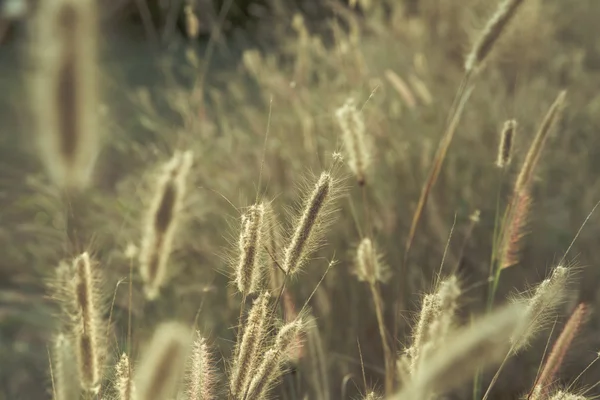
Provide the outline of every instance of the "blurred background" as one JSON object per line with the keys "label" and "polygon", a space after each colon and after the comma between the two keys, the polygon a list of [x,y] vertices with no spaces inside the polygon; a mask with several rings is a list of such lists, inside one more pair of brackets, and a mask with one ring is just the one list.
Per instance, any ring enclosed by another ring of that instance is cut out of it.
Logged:
{"label": "blurred background", "polygon": [[[300,310],[333,258],[337,262],[308,304],[317,324],[295,366],[273,396],[284,399],[351,399],[364,394],[357,340],[361,345],[368,385],[381,390],[383,379],[383,356],[369,289],[352,274],[354,250],[368,223],[393,275],[389,283],[381,285],[388,325],[391,332],[398,281],[406,282],[408,301],[399,320],[398,348],[409,343],[409,327],[417,315],[422,295],[432,288],[452,228],[443,274],[457,269],[464,290],[461,314],[466,319],[483,311],[497,198],[505,205],[515,176],[541,119],[560,90],[568,90],[566,114],[546,145],[534,184],[532,209],[519,263],[502,273],[497,303],[541,281],[565,252],[587,215],[599,200],[600,118],[600,1],[528,0],[479,77],[418,230],[404,276],[400,274],[408,228],[450,107],[463,74],[464,55],[497,3],[489,0],[222,0],[117,0],[99,3],[102,150],[91,187],[85,194],[84,245],[102,264],[107,304],[112,304],[113,338],[109,352],[113,358],[125,349],[128,312],[133,314],[134,354],[158,322],[170,318],[198,324],[222,359],[232,350],[240,300],[229,283],[227,255],[233,248],[241,209],[252,204],[258,193],[274,204],[285,234],[289,229],[289,212],[302,196],[302,183],[330,165],[332,152],[341,149],[340,130],[333,114],[351,96],[361,105],[367,128],[374,141],[374,161],[364,195],[351,176],[347,178],[336,221],[326,234],[327,243],[290,288],[289,308]],[[28,87],[29,77],[39,68],[32,60],[28,29],[40,0],[0,0],[0,325],[0,399],[44,399],[52,397],[47,346],[56,327],[56,309],[45,286],[59,260],[68,256],[65,227],[66,209],[46,174],[36,152]],[[185,224],[177,237],[170,282],[160,303],[145,304],[138,275],[134,275],[133,307],[128,310],[128,250],[138,243],[157,168],[177,149],[192,149],[195,159],[185,211]],[[559,385],[569,384],[595,358],[600,346],[598,305],[600,215],[592,215],[565,259],[577,266],[570,297],[557,317],[559,326],[579,300],[590,302],[593,311],[561,369]],[[529,350],[511,360],[494,391],[493,399],[515,399],[531,388],[550,330],[543,332]],[[494,165],[502,123],[513,117],[520,123],[512,168],[502,176]],[[588,387],[600,380],[600,369],[593,365],[575,384],[576,388]],[[449,398],[471,399],[470,386]],[[480,209],[480,221],[473,225],[469,216]],[[483,376],[488,383],[494,370]]]}

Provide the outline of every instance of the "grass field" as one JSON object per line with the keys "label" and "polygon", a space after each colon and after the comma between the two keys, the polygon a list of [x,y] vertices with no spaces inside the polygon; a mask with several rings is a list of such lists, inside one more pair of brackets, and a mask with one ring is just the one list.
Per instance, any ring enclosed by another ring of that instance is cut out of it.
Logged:
{"label": "grass field", "polygon": [[0,399],[360,399],[592,399],[600,395],[598,292],[599,180],[600,85],[599,2],[546,0],[485,0],[356,1],[327,3],[327,15],[318,22],[280,5],[264,11],[264,24],[254,29],[237,28],[203,41],[181,35],[193,36],[194,8],[185,8],[177,29],[158,48],[144,29],[114,31],[108,22],[99,23],[90,1],[62,0],[40,4],[11,41],[0,48],[0,231]]}

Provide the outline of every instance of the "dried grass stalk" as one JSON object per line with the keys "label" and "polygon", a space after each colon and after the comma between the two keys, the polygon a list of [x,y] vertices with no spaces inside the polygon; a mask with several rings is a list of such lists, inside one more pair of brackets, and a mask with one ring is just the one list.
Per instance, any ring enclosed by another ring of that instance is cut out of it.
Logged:
{"label": "dried grass stalk", "polygon": [[148,213],[139,256],[141,276],[144,282],[144,288],[146,296],[150,301],[158,297],[161,287],[165,284],[167,273],[167,264],[172,248],[173,237],[176,230],[182,207],[186,188],[186,179],[192,163],[192,153],[188,151],[183,153],[177,151],[169,162],[164,166],[164,170],[158,181],[153,201]]}

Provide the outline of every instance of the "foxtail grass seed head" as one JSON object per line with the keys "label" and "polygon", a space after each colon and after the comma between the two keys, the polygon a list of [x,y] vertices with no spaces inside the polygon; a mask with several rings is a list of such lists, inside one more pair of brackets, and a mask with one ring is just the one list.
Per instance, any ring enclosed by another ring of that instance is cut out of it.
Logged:
{"label": "foxtail grass seed head", "polygon": [[53,349],[53,362],[52,371],[54,391],[54,400],[70,400],[77,397],[79,389],[76,383],[76,372],[72,363],[73,355],[73,350],[71,342],[67,336],[63,334],[59,334],[54,338]]}
{"label": "foxtail grass seed head", "polygon": [[81,387],[87,391],[94,392],[98,390],[101,379],[102,363],[104,356],[104,333],[106,329],[101,317],[97,278],[92,266],[92,262],[88,253],[84,253],[73,260],[74,277],[72,283],[73,309],[78,311],[73,320],[73,326],[75,341],[75,347]]}
{"label": "foxtail grass seed head", "polygon": [[145,350],[135,376],[135,382],[138,395],[136,400],[163,400],[172,398],[176,393],[183,375],[186,358],[189,352],[189,343],[191,336],[188,328],[178,323],[171,322],[161,324],[156,330],[149,345]]}
{"label": "foxtail grass seed head", "polygon": [[200,33],[200,29],[201,25],[192,5],[188,4],[184,7],[185,23],[185,28],[188,38],[192,39],[196,39]]}
{"label": "foxtail grass seed head", "polygon": [[120,400],[134,400],[138,397],[136,397],[135,387],[132,376],[132,368],[128,357],[124,352],[116,365],[116,386],[119,397],[117,398]]}
{"label": "foxtail grass seed head", "polygon": [[439,288],[436,294],[439,308],[439,312],[436,318],[431,322],[430,326],[429,341],[435,346],[439,346],[446,338],[450,330],[454,324],[458,307],[458,300],[461,294],[460,288],[458,284],[457,276],[453,275],[439,284]]}
{"label": "foxtail grass seed head", "polygon": [[383,400],[383,397],[374,392],[371,391],[365,395],[364,400]]}
{"label": "foxtail grass seed head", "polygon": [[566,392],[564,391],[558,391],[549,397],[549,400],[587,400],[588,398],[584,396]]}
{"label": "foxtail grass seed head", "polygon": [[336,116],[343,135],[343,141],[348,158],[348,163],[350,168],[356,177],[360,186],[364,185],[366,181],[366,172],[371,162],[371,146],[365,132],[365,125],[361,111],[357,109],[355,100],[351,98],[340,108],[336,112]]}
{"label": "foxtail grass seed head", "polygon": [[144,288],[146,296],[150,301],[157,298],[161,288],[165,283],[167,275],[167,264],[172,248],[172,241],[179,221],[186,189],[186,181],[192,162],[192,154],[189,150],[185,152],[176,152],[169,162],[165,164],[163,172],[157,183],[153,201],[147,215],[146,225],[143,235],[139,256],[141,276],[144,282]]}
{"label": "foxtail grass seed head", "polygon": [[32,54],[35,59],[36,71],[31,75],[31,103],[41,156],[51,177],[58,187],[68,189],[80,189],[86,186],[89,182],[99,149],[97,85],[96,56],[97,26],[96,2],[92,0],[58,0],[40,2],[33,26],[33,37]]}
{"label": "foxtail grass seed head", "polygon": [[566,91],[561,91],[546,114],[529,149],[516,181],[514,191],[515,195],[526,189],[531,181],[535,168],[538,162],[546,140],[553,128],[560,119],[564,106],[566,95]]}
{"label": "foxtail grass seed head", "polygon": [[546,398],[548,390],[554,379],[564,360],[565,356],[582,325],[588,312],[588,308],[586,304],[580,303],[576,308],[564,327],[561,333],[555,343],[544,365],[532,392],[541,394],[540,398]]}
{"label": "foxtail grass seed head", "polygon": [[274,348],[283,353],[294,343],[296,343],[298,338],[300,334],[304,329],[305,325],[303,319],[297,319],[293,321],[284,325],[279,331],[275,341]]}
{"label": "foxtail grass seed head", "polygon": [[548,322],[548,318],[553,311],[563,300],[565,296],[569,277],[569,269],[563,266],[557,266],[549,277],[540,283],[536,288],[531,297],[520,298],[513,301],[525,304],[528,317],[528,323],[526,327],[520,335],[511,338],[513,352],[517,352],[527,346],[533,338],[544,326]]}
{"label": "foxtail grass seed head", "polygon": [[265,208],[262,203],[252,206],[242,218],[242,228],[240,233],[239,246],[239,259],[236,272],[236,284],[238,289],[242,294],[247,295],[251,294],[259,290],[262,277],[261,264],[261,257],[263,245],[263,239]]}
{"label": "foxtail grass seed head", "polygon": [[427,398],[433,394],[439,394],[455,388],[467,380],[471,379],[479,368],[500,362],[506,355],[509,348],[509,339],[523,329],[527,315],[522,305],[513,305],[492,313],[481,318],[468,327],[460,329],[449,335],[448,339],[422,362],[411,382],[398,398],[403,399]]}
{"label": "foxtail grass seed head", "polygon": [[513,201],[509,210],[509,217],[507,221],[506,231],[502,234],[502,242],[500,248],[500,254],[499,265],[501,269],[507,268],[517,264],[519,261],[520,251],[523,239],[526,233],[526,229],[531,205],[531,198],[527,187],[523,190],[514,194]]}
{"label": "foxtail grass seed head", "polygon": [[431,326],[439,316],[440,312],[439,298],[436,293],[431,294],[427,294],[423,299],[421,310],[417,324],[414,330],[412,346],[407,351],[407,355],[409,359],[409,369],[412,376],[416,373],[417,366],[420,359],[421,353],[424,347],[430,340],[430,336]]}
{"label": "foxtail grass seed head", "polygon": [[466,73],[471,73],[477,71],[483,64],[486,59],[489,55],[509,23],[513,18],[525,0],[502,0],[496,11],[487,23],[471,50],[466,59],[465,66]]}
{"label": "foxtail grass seed head", "polygon": [[292,275],[296,273],[301,267],[305,261],[311,248],[311,242],[314,242],[315,228],[318,228],[323,211],[331,197],[331,193],[333,189],[333,179],[329,173],[323,172],[309,197],[306,199],[303,212],[298,222],[297,226],[289,243],[286,248],[283,268],[287,274]]}
{"label": "foxtail grass seed head", "polygon": [[419,319],[413,335],[413,345],[406,351],[409,358],[409,369],[411,374],[415,374],[422,360],[444,342],[451,328],[453,328],[458,302],[461,292],[456,276],[453,275],[445,280],[440,282],[435,293],[427,295],[424,298]]}
{"label": "foxtail grass seed head", "polygon": [[364,238],[360,243],[357,250],[356,261],[356,273],[359,280],[367,282],[373,285],[378,282],[386,283],[390,276],[390,272],[386,265],[382,261],[382,257],[377,251],[372,241],[368,238]]}
{"label": "foxtail grass seed head", "polygon": [[206,341],[198,331],[192,347],[190,367],[187,378],[187,399],[192,400],[213,400],[217,398],[215,390],[216,378],[216,373],[213,360]]}
{"label": "foxtail grass seed head", "polygon": [[269,304],[270,296],[268,292],[263,292],[255,301],[249,313],[240,342],[235,353],[236,355],[232,370],[230,382],[230,390],[233,396],[242,396],[246,391],[251,378],[251,374],[258,366],[260,362],[262,346],[269,328]]}
{"label": "foxtail grass seed head", "polygon": [[271,205],[268,205],[265,212],[267,216],[266,220],[267,228],[267,246],[268,252],[267,256],[268,260],[267,264],[269,267],[269,280],[271,289],[275,292],[279,291],[283,285],[284,277],[279,264],[280,256],[280,245],[281,239],[280,228],[275,211]]}
{"label": "foxtail grass seed head", "polygon": [[510,120],[505,122],[501,135],[501,139],[498,151],[498,156],[496,164],[499,168],[503,168],[509,165],[511,160],[513,143],[517,125],[515,120]]}
{"label": "foxtail grass seed head", "polygon": [[289,352],[289,347],[295,343],[298,336],[306,326],[302,320],[297,320],[283,326],[280,330],[276,338],[275,343],[272,348],[267,351],[257,371],[254,375],[249,386],[247,399],[262,399],[272,385],[280,375],[282,364],[285,359],[285,355]]}

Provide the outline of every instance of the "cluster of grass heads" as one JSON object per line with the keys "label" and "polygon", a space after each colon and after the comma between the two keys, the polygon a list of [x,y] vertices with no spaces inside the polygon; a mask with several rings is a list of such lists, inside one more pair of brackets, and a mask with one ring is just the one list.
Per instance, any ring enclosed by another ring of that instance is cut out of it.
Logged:
{"label": "cluster of grass heads", "polygon": [[[348,6],[335,4],[327,38],[311,31],[300,14],[288,19],[289,32],[278,51],[246,50],[235,72],[216,76],[218,87],[209,85],[206,73],[209,60],[188,49],[188,65],[167,71],[166,83],[124,93],[136,111],[125,119],[112,104],[102,105],[102,82],[110,80],[97,72],[94,13],[91,1],[65,0],[46,4],[33,24],[30,106],[35,135],[45,170],[35,165],[5,186],[10,189],[0,219],[7,232],[0,231],[6,254],[2,270],[12,283],[39,291],[49,281],[48,299],[39,302],[39,314],[54,318],[29,323],[49,350],[36,355],[50,368],[46,388],[54,398],[170,399],[363,398],[433,399],[452,393],[461,398],[575,399],[593,395],[596,344],[583,325],[593,317],[595,286],[575,290],[579,270],[571,263],[573,244],[593,243],[593,222],[578,231],[595,202],[593,130],[598,124],[598,97],[590,86],[599,57],[574,21],[587,13],[553,1],[503,0],[495,11],[474,0],[455,2],[421,1],[417,11],[392,2],[355,1]],[[580,361],[569,367],[569,354],[580,351]],[[542,282],[526,291],[525,281],[535,278]],[[193,82],[183,85],[177,76],[191,74]]]}

